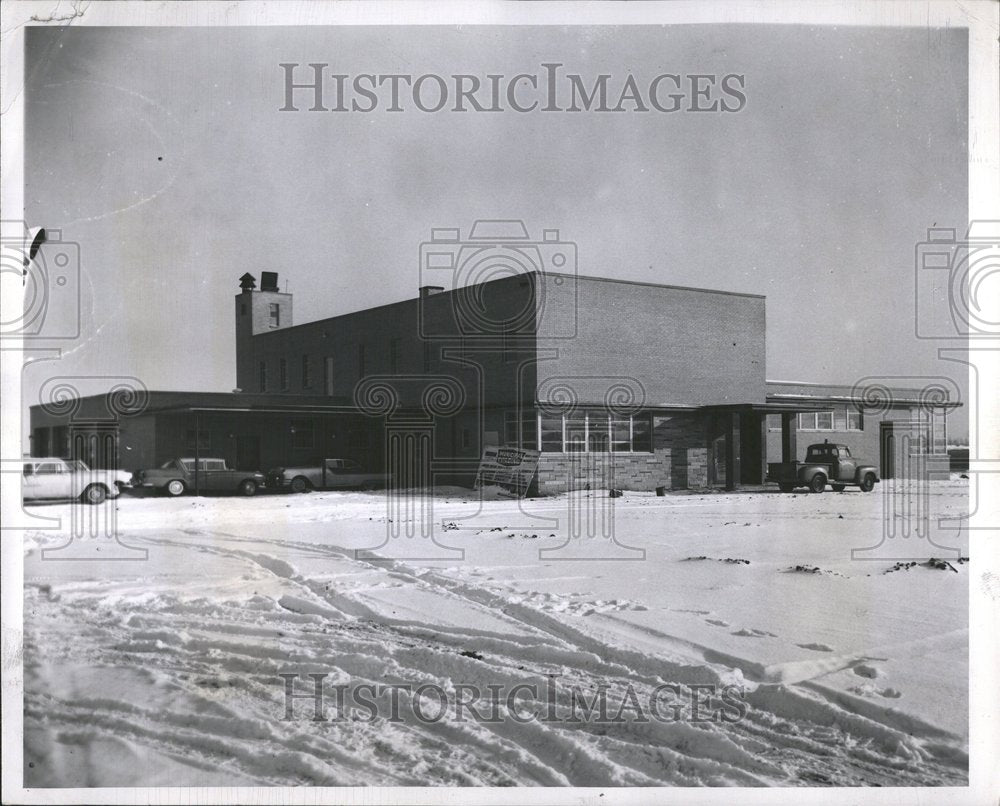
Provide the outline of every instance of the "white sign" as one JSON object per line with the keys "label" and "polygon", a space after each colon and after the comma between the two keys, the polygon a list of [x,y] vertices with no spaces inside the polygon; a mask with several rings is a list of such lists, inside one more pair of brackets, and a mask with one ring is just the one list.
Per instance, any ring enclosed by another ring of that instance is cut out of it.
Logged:
{"label": "white sign", "polygon": [[476,490],[487,485],[496,485],[509,489],[520,497],[525,495],[537,468],[540,452],[536,450],[507,447],[485,446],[475,485]]}

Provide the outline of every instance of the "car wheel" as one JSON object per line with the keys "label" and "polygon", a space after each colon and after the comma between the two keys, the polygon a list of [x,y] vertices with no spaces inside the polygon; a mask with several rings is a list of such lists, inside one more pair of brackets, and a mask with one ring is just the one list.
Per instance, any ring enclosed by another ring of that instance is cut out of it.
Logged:
{"label": "car wheel", "polygon": [[864,492],[871,492],[874,488],[876,482],[874,473],[867,473],[864,477],[860,485],[860,489]]}
{"label": "car wheel", "polygon": [[834,484],[833,483],[832,488],[834,492],[842,492],[844,491],[846,486],[842,484]]}
{"label": "car wheel", "polygon": [[107,490],[101,485],[94,484],[87,487],[83,493],[82,500],[86,503],[94,505],[102,504],[107,499]]}
{"label": "car wheel", "polygon": [[811,492],[816,493],[821,493],[825,491],[827,479],[823,473],[816,473],[810,480],[809,487]]}
{"label": "car wheel", "polygon": [[184,482],[180,480],[170,480],[164,488],[169,495],[175,497],[182,495],[186,489]]}
{"label": "car wheel", "polygon": [[783,493],[791,493],[794,489],[794,485],[787,483],[779,483],[779,490]]}
{"label": "car wheel", "polygon": [[238,487],[239,494],[247,497],[254,496],[257,491],[257,483],[250,479],[243,480]]}
{"label": "car wheel", "polygon": [[290,488],[293,493],[300,494],[308,492],[310,486],[306,478],[300,476],[292,479]]}

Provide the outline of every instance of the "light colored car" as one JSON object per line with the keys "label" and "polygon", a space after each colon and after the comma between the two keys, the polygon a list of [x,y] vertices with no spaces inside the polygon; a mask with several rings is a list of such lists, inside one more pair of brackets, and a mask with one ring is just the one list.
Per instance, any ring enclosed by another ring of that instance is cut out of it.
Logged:
{"label": "light colored car", "polygon": [[131,484],[131,475],[124,471],[102,470],[92,470],[82,461],[57,458],[33,458],[22,463],[22,492],[24,500],[76,499],[92,504],[101,504],[108,498],[115,498]]}
{"label": "light colored car", "polygon": [[216,458],[201,458],[197,460],[197,479],[196,475],[196,460],[192,458],[170,459],[158,468],[138,471],[135,476],[135,485],[140,486],[157,488],[173,496],[182,495],[185,491],[214,492],[235,492],[245,496],[253,496],[264,484],[264,475],[258,471],[245,471],[229,469],[224,459]]}
{"label": "light colored car", "polygon": [[348,459],[327,459],[302,466],[272,469],[267,474],[268,486],[278,489],[288,489],[296,493],[302,493],[315,489],[347,489],[354,488],[371,490],[385,487],[390,477],[387,473],[365,472],[359,463]]}

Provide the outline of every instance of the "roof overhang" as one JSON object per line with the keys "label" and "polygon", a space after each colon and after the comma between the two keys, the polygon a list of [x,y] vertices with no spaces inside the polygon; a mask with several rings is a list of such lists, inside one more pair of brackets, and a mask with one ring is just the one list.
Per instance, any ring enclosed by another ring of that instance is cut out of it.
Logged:
{"label": "roof overhang", "polygon": [[202,406],[182,405],[148,410],[143,413],[170,414],[236,413],[255,414],[281,414],[294,413],[317,414],[361,415],[367,414],[356,407],[340,406],[295,405],[281,406]]}
{"label": "roof overhang", "polygon": [[[825,403],[832,406],[841,405],[845,403],[856,404],[860,403],[863,408],[880,408],[880,400],[866,405],[863,396],[853,395],[830,395],[816,396],[788,393],[775,393],[767,395],[769,403],[780,397],[782,403],[810,405],[817,403]],[[938,401],[923,399],[919,397],[894,397],[889,399],[890,407],[899,406],[917,406],[927,408],[957,408],[963,406],[961,402],[948,400],[944,401]]]}
{"label": "roof overhang", "polygon": [[838,404],[833,402],[815,401],[810,401],[801,404],[789,402],[746,403],[716,404],[701,407],[701,410],[716,413],[802,413],[832,411]]}

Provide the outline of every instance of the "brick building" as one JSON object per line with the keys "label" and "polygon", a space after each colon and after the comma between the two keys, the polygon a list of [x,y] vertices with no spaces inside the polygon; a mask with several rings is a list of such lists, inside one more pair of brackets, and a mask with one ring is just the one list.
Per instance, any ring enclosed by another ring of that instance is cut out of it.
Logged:
{"label": "brick building", "polygon": [[[136,443],[108,448],[96,464],[150,465],[195,448],[229,458],[241,467],[289,464],[324,455],[356,458],[372,468],[390,470],[400,484],[472,483],[484,445],[510,445],[540,450],[537,487],[543,493],[585,485],[648,489],[762,484],[767,462],[803,455],[799,442],[841,441],[891,475],[900,446],[938,457],[946,452],[945,416],[957,404],[954,390],[898,389],[879,383],[851,388],[766,381],[764,296],[589,277],[567,272],[529,270],[484,277],[461,288],[424,285],[416,298],[304,324],[294,324],[293,295],[279,291],[276,274],[243,275],[235,302],[237,392],[231,394],[151,393],[142,412],[120,418],[118,441]],[[41,404],[32,408],[32,454],[71,454],[65,415]],[[443,241],[439,254],[446,269],[451,241]],[[84,400],[79,411],[102,403]],[[557,266],[559,251],[545,256]]]}

